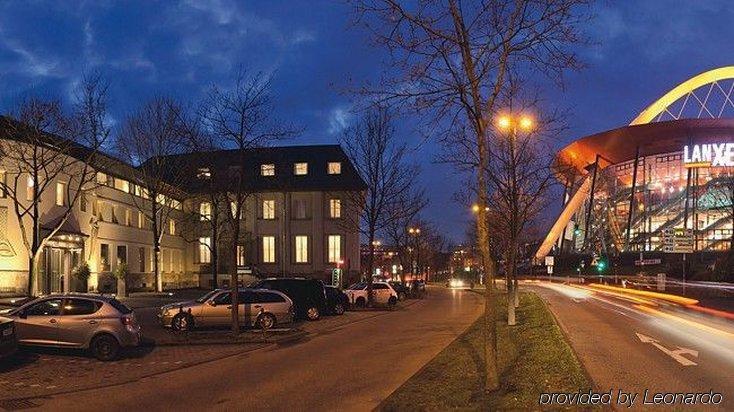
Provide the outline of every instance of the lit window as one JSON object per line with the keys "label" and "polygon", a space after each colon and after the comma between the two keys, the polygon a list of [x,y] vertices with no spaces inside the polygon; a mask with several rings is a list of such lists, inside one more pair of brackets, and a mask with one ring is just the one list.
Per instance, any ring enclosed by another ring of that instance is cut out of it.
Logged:
{"label": "lit window", "polygon": [[114,187],[117,189],[122,191],[126,193],[130,193],[130,184],[127,180],[116,178],[115,177],[114,183]]}
{"label": "lit window", "polygon": [[[230,206],[231,214],[234,219],[236,219],[237,203],[238,202],[233,201],[231,203],[230,201]],[[240,219],[242,219],[242,217],[244,214],[244,204],[243,206],[240,210]]]}
{"label": "lit window", "polygon": [[100,252],[99,271],[110,271],[110,253],[109,244],[104,244],[100,244]]}
{"label": "lit window", "polygon": [[103,185],[107,185],[108,181],[108,177],[105,173],[101,172],[97,172],[96,176],[96,180],[98,184]]}
{"label": "lit window", "polygon": [[199,239],[199,263],[210,263],[211,259],[211,249],[210,251],[211,243],[211,237],[203,237]]}
{"label": "lit window", "polygon": [[328,162],[327,172],[331,175],[340,174],[341,174],[341,162]]}
{"label": "lit window", "polygon": [[6,172],[4,171],[0,171],[0,198],[3,198],[7,196],[6,189]]}
{"label": "lit window", "polygon": [[170,219],[169,222],[169,234],[173,236],[175,236],[176,232],[176,222],[174,219]]}
{"label": "lit window", "polygon": [[197,178],[202,179],[207,179],[211,178],[211,172],[209,168],[199,168],[197,172]]}
{"label": "lit window", "polygon": [[143,229],[145,225],[145,218],[142,212],[138,211],[138,227],[139,229]]}
{"label": "lit window", "polygon": [[338,263],[341,259],[341,235],[328,235],[328,243],[327,247],[328,253],[328,263]]}
{"label": "lit window", "polygon": [[125,209],[125,225],[128,226],[132,226],[132,219],[131,212],[129,209]]}
{"label": "lit window", "polygon": [[199,212],[201,221],[206,221],[211,219],[211,204],[208,202],[203,202],[201,203],[200,204],[200,210]]}
{"label": "lit window", "polygon": [[275,236],[262,236],[262,263],[275,263]]}
{"label": "lit window", "polygon": [[275,165],[273,164],[262,164],[261,167],[261,175],[264,176],[275,176]]}
{"label": "lit window", "polygon": [[262,207],[262,213],[263,219],[270,220],[275,219],[275,200],[263,200]]}
{"label": "lit window", "polygon": [[330,218],[340,218],[341,216],[341,200],[339,199],[330,199],[329,202],[329,214]]}
{"label": "lit window", "polygon": [[34,187],[35,185],[34,180],[32,176],[28,176],[27,183],[26,193],[26,197],[27,201],[32,201],[34,198]]}
{"label": "lit window", "polygon": [[308,163],[302,162],[298,163],[294,163],[294,174],[297,175],[307,175],[308,173]]}
{"label": "lit window", "polygon": [[245,246],[241,245],[237,245],[237,265],[240,266],[246,266],[246,262],[247,260],[246,255],[246,251]]}
{"label": "lit window", "polygon": [[295,263],[308,263],[308,236],[298,235],[300,236],[295,236]]}
{"label": "lit window", "polygon": [[56,187],[56,205],[59,206],[65,206],[66,204],[66,198],[67,184],[63,182],[57,182]]}

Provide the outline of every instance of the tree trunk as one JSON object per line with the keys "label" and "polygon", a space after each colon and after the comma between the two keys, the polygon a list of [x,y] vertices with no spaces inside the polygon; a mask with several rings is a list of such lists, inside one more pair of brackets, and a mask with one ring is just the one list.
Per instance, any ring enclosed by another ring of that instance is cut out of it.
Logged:
{"label": "tree trunk", "polygon": [[213,208],[212,221],[213,221],[212,228],[212,238],[210,246],[211,254],[211,266],[210,270],[212,275],[213,289],[216,289],[218,286],[218,214],[218,206],[212,201]]}
{"label": "tree trunk", "polygon": [[233,336],[237,337],[240,332],[239,305],[238,298],[238,285],[237,256],[237,246],[239,242],[241,228],[239,219],[240,213],[240,205],[243,203],[238,195],[237,204],[235,208],[236,213],[233,222],[233,243],[232,247],[234,252],[230,261],[230,270],[232,301],[231,315],[232,331]]}
{"label": "tree trunk", "polygon": [[515,252],[512,247],[512,241],[506,256],[506,270],[507,274],[506,278],[507,290],[507,312],[508,310],[507,319],[508,325],[512,326],[516,325],[516,317],[514,299],[516,289],[513,280],[515,276],[514,257]]}
{"label": "tree trunk", "polygon": [[370,230],[369,236],[367,264],[367,306],[370,307],[373,305],[372,280],[372,275],[374,268],[374,241],[375,235],[374,230]]}

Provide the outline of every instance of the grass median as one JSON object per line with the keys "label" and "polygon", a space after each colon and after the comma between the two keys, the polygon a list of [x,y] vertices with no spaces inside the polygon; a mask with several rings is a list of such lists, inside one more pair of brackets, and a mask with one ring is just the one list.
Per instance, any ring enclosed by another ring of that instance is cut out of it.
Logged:
{"label": "grass median", "polygon": [[538,400],[542,392],[575,392],[588,389],[592,386],[548,309],[537,295],[523,292],[520,296],[521,302],[517,312],[518,325],[512,327],[506,326],[506,295],[499,295],[496,303],[499,316],[497,325],[498,341],[498,360],[501,376],[501,388],[489,395],[483,392],[484,373],[484,336],[482,330],[485,324],[484,317],[480,319],[391,395],[381,404],[380,409],[385,411],[462,409],[467,410],[515,410],[539,409]]}

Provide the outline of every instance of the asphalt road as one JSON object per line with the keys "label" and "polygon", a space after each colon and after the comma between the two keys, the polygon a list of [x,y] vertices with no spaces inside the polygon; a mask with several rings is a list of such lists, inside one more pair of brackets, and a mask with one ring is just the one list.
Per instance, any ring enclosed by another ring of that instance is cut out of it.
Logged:
{"label": "asphalt road", "polygon": [[[648,389],[648,400],[656,393],[714,392],[722,394],[723,402],[717,407],[723,410],[734,410],[734,323],[718,316],[710,316],[664,300],[639,297],[630,298],[622,295],[556,284],[536,283],[528,286],[544,298],[567,334],[574,349],[600,391],[607,392],[611,389],[616,397],[619,391],[639,394],[633,406],[653,408],[653,405],[643,405],[644,392]],[[709,406],[697,405],[692,410],[709,410]],[[624,405],[617,405],[615,409],[625,409]],[[681,410],[687,407],[678,405]]]}
{"label": "asphalt road", "polygon": [[258,350],[146,378],[130,383],[93,390],[83,391],[33,400],[38,408],[46,410],[200,410],[371,410],[460,334],[483,312],[481,295],[467,291],[453,291],[430,287],[430,297],[406,308],[322,332],[307,341],[288,346]]}

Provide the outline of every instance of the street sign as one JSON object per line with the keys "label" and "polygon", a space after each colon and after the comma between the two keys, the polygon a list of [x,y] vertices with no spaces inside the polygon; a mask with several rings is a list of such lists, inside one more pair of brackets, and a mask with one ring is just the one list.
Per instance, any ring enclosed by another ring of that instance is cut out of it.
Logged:
{"label": "street sign", "polygon": [[554,266],[554,256],[546,256],[545,259],[545,265],[548,266]]}
{"label": "street sign", "polygon": [[548,267],[547,265],[547,274],[551,275],[552,273],[553,275],[553,266],[549,265]]}
{"label": "street sign", "polygon": [[663,231],[663,251],[667,253],[693,253],[694,245],[694,237],[692,229],[674,228],[669,228],[664,230]]}
{"label": "street sign", "polygon": [[659,259],[640,259],[634,261],[635,266],[644,266],[661,264],[663,260]]}
{"label": "street sign", "polygon": [[341,269],[337,268],[333,268],[335,269],[332,269],[332,285],[335,286],[340,287],[341,285]]}

